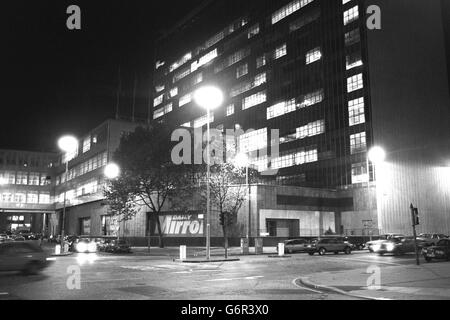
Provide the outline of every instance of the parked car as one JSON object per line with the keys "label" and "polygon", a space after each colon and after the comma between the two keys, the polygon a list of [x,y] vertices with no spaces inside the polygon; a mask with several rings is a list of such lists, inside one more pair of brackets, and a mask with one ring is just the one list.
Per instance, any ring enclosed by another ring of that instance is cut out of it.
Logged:
{"label": "parked car", "polygon": [[106,252],[115,253],[123,252],[126,253],[131,253],[131,247],[129,243],[125,240],[124,239],[121,239],[117,240],[111,240],[107,246],[106,245],[105,250]]}
{"label": "parked car", "polygon": [[380,248],[376,252],[380,255],[382,255],[390,253],[396,255],[401,255],[407,253],[415,252],[415,243],[413,237],[406,237],[402,238],[398,237],[394,237],[389,240],[385,240],[380,244]]}
{"label": "parked car", "polygon": [[422,233],[418,235],[417,239],[425,243],[426,246],[435,246],[441,239],[445,239],[450,238],[446,235],[442,234],[430,233],[432,234]]}
{"label": "parked car", "polygon": [[[309,241],[304,239],[291,239],[289,240],[285,240],[284,243],[284,253],[285,253],[306,252],[305,248]],[[278,245],[276,248],[276,249],[278,253]]]}
{"label": "parked car", "polygon": [[26,274],[35,274],[48,266],[51,262],[46,253],[36,244],[29,242],[5,242],[0,244],[0,271],[21,271]]}
{"label": "parked car", "polygon": [[339,252],[343,252],[346,254],[351,254],[351,246],[347,243],[340,239],[336,238],[324,238],[314,241],[306,246],[306,251],[309,255],[313,255],[317,252],[319,255],[323,255],[329,252],[333,252],[337,255]]}
{"label": "parked car", "polygon": [[113,242],[113,239],[102,239],[98,244],[98,250],[101,251],[106,251],[106,249],[110,244],[112,240]]}
{"label": "parked car", "polygon": [[422,253],[424,257],[427,262],[431,262],[434,259],[445,259],[450,262],[450,239],[445,238],[438,241],[438,243],[434,246],[432,246],[426,247],[422,249]]}
{"label": "parked car", "polygon": [[390,234],[385,234],[380,236],[378,240],[375,240],[367,242],[365,246],[371,252],[377,252],[381,245],[384,241],[389,240],[395,238],[402,238],[406,237],[402,234],[388,233]]}

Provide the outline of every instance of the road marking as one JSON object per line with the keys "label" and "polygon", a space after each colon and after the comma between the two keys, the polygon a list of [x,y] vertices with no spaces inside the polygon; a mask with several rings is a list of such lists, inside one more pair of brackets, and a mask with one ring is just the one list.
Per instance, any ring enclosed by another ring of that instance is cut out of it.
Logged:
{"label": "road marking", "polygon": [[[116,279],[112,278],[95,280],[82,280],[81,283],[88,283],[105,282],[124,281],[127,281],[142,280],[147,278],[141,277],[139,278],[130,278]],[[58,282],[60,283],[53,283],[53,285],[66,285],[66,283]]]}
{"label": "road marking", "polygon": [[[390,262],[381,261],[377,260],[367,260],[361,259],[349,258],[345,258],[345,260],[356,261],[368,263],[373,264],[378,264],[376,263],[383,264],[398,266],[402,266],[402,264]],[[338,259],[340,258],[335,257],[329,257],[331,258]]]}
{"label": "road marking", "polygon": [[259,278],[263,278],[265,276],[252,276],[250,277],[231,278],[220,278],[218,279],[204,280],[209,282],[218,281],[225,281],[242,280],[255,280]]}
{"label": "road marking", "polygon": [[5,292],[0,292],[0,295],[9,295],[9,293]]}
{"label": "road marking", "polygon": [[293,279],[292,283],[299,288],[303,290],[305,290],[320,294],[324,294],[323,292],[316,290],[305,287],[300,285],[296,283],[296,280],[300,279],[301,278],[298,278],[294,279]]}

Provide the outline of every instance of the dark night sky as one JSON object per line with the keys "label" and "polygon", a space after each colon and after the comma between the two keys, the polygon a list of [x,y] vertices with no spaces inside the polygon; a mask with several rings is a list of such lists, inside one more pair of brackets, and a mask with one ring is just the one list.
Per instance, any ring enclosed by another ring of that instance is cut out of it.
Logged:
{"label": "dark night sky", "polygon": [[[49,0],[29,1],[17,0],[2,3],[1,32],[1,89],[0,148],[21,149],[43,151],[56,150],[56,138],[64,133],[84,134],[107,118],[114,117],[119,64],[121,68],[123,93],[121,100],[121,116],[130,116],[134,76],[136,72],[138,80],[136,109],[138,116],[145,117],[147,108],[153,58],[153,38],[162,30],[169,27],[203,0],[165,1],[85,0],[81,1]],[[72,4],[80,5],[82,12],[82,31],[69,31],[66,27],[66,8]],[[446,23],[449,39],[450,33],[450,13]],[[447,12],[450,12],[450,1],[443,0]]]}
{"label": "dark night sky", "polygon": [[[114,1],[110,0],[72,1],[51,0],[23,1],[2,2],[2,11],[1,88],[0,148],[21,149],[43,151],[56,150],[56,138],[63,133],[84,134],[107,118],[114,117],[115,111],[119,64],[121,68],[123,94],[120,107],[122,116],[130,116],[135,72],[138,80],[136,110],[136,116],[146,117],[148,98],[153,57],[153,40],[156,35],[189,12],[191,8],[203,0],[175,1]],[[81,7],[82,13],[82,30],[71,31],[66,28],[66,8],[73,3]]]}

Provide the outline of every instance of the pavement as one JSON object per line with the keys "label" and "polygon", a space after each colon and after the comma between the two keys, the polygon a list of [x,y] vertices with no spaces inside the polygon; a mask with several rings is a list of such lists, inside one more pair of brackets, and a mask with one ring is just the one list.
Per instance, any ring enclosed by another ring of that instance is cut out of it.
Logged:
{"label": "pavement", "polygon": [[308,275],[297,279],[298,283],[309,288],[338,293],[358,298],[373,300],[450,300],[450,263],[446,262],[437,261],[430,263],[423,262],[418,266],[413,264],[409,265],[386,265],[382,266],[376,265],[372,265],[366,268],[359,268],[355,269],[330,272],[321,272]]}

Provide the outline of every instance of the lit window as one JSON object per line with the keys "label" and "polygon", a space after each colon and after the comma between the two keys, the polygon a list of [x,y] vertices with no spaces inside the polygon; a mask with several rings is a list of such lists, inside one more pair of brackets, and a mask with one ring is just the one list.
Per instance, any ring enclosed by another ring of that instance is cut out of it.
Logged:
{"label": "lit window", "polygon": [[349,46],[360,41],[360,33],[358,28],[347,33],[345,33],[345,45]]}
{"label": "lit window", "polygon": [[248,91],[265,83],[266,83],[266,74],[265,72],[255,76],[255,78],[251,82],[249,81],[241,83],[238,85],[233,87],[230,92],[230,96],[233,97],[237,96]]}
{"label": "lit window", "polygon": [[169,71],[171,72],[175,70],[184,64],[192,58],[192,54],[190,53],[188,53],[174,63],[169,67]]}
{"label": "lit window", "polygon": [[350,136],[350,148],[351,154],[359,153],[362,152],[366,151],[366,134],[365,132],[361,132]]}
{"label": "lit window", "polygon": [[159,85],[155,86],[155,91],[158,92],[158,93],[163,91],[164,89],[165,91],[165,86],[163,85]]}
{"label": "lit window", "polygon": [[239,78],[247,74],[248,74],[248,65],[247,63],[242,65],[238,67],[237,66],[236,73],[236,78]]}
{"label": "lit window", "polygon": [[360,52],[357,52],[346,56],[346,70],[349,70],[363,65],[361,54]]}
{"label": "lit window", "polygon": [[363,123],[365,123],[364,99],[363,97],[362,97],[357,99],[349,101],[348,103],[349,117],[349,125],[351,126]]}
{"label": "lit window", "polygon": [[48,177],[44,174],[42,174],[40,178],[40,185],[42,186],[49,185],[51,181],[50,177]]}
{"label": "lit window", "polygon": [[29,183],[27,184],[32,185],[39,185],[39,180],[40,174],[35,172],[31,172],[29,175]]}
{"label": "lit window", "polygon": [[154,114],[153,119],[155,119],[159,118],[168,113],[172,111],[172,103],[171,103],[167,105],[154,111]]}
{"label": "lit window", "polygon": [[249,55],[250,55],[250,49],[246,48],[238,51],[226,58],[223,62],[216,65],[213,72],[217,73],[223,70],[223,69],[227,68],[236,63],[242,60]]}
{"label": "lit window", "polygon": [[259,57],[256,60],[256,67],[259,68],[266,65],[266,59],[264,55]]}
{"label": "lit window", "polygon": [[1,199],[2,202],[12,202],[12,194],[10,193],[3,193]]}
{"label": "lit window", "polygon": [[369,181],[369,177],[367,171],[367,164],[365,163],[359,163],[355,164],[352,164],[352,184],[362,183],[367,182]]}
{"label": "lit window", "polygon": [[83,153],[84,153],[90,150],[91,144],[91,140],[90,136],[86,138],[83,141]]}
{"label": "lit window", "polygon": [[192,84],[195,85],[203,81],[203,75],[201,72],[197,74],[193,77],[192,81]]}
{"label": "lit window", "polygon": [[349,93],[360,89],[363,88],[363,81],[362,74],[359,74],[348,78],[347,81],[347,90]]}
{"label": "lit window", "polygon": [[266,92],[264,91],[262,91],[257,93],[243,99],[242,104],[242,110],[245,110],[265,102],[266,100]]}
{"label": "lit window", "polygon": [[300,104],[300,108],[302,108],[314,105],[323,101],[324,97],[324,93],[323,89],[320,89],[320,90],[307,94],[303,97],[303,101]]}
{"label": "lit window", "polygon": [[16,184],[26,185],[28,184],[28,180],[27,173],[25,172],[17,172]]}
{"label": "lit window", "polygon": [[42,204],[50,204],[50,194],[48,193],[41,192],[39,195],[39,203]]}
{"label": "lit window", "polygon": [[272,14],[272,24],[274,24],[287,17],[313,1],[314,0],[295,0],[284,6]]}
{"label": "lit window", "polygon": [[[207,115],[205,115],[201,117],[194,120],[193,122],[193,126],[194,128],[198,128],[203,126],[207,124],[208,123],[208,119]],[[214,122],[214,115],[211,111],[210,115],[209,122],[210,123]]]}
{"label": "lit window", "polygon": [[250,152],[267,148],[267,143],[268,139],[267,136],[267,128],[262,128],[262,129],[251,131],[247,133],[243,134],[239,136],[239,152],[247,153]]}
{"label": "lit window", "polygon": [[15,172],[13,171],[7,171],[3,172],[0,172],[0,185],[3,184],[15,184],[16,180]]}
{"label": "lit window", "polygon": [[342,0],[342,4],[344,5],[352,0]]}
{"label": "lit window", "polygon": [[15,193],[14,198],[14,202],[19,203],[25,203],[26,201],[26,194],[24,193]]}
{"label": "lit window", "polygon": [[258,34],[259,34],[260,31],[259,24],[257,24],[253,26],[249,29],[248,34],[248,39],[250,39]]}
{"label": "lit window", "polygon": [[281,46],[276,48],[274,54],[274,58],[275,60],[280,58],[286,55],[287,53],[287,48],[286,44],[284,44]]}
{"label": "lit window", "polygon": [[154,107],[160,105],[163,101],[163,96],[165,95],[161,95],[157,97],[154,99]]}
{"label": "lit window", "polygon": [[214,49],[214,50],[206,54],[199,59],[198,62],[196,61],[191,64],[191,72],[193,72],[195,71],[202,66],[210,62],[218,56],[218,52],[217,49]]}
{"label": "lit window", "polygon": [[306,58],[306,64],[310,64],[321,59],[322,55],[320,48],[321,47],[318,47],[314,49],[308,52],[307,51]]}
{"label": "lit window", "polygon": [[297,110],[297,106],[296,101],[295,99],[291,99],[291,100],[278,103],[268,108],[267,109],[267,118],[268,120],[273,118],[278,117],[283,115],[294,111]]}
{"label": "lit window", "polygon": [[303,149],[299,152],[289,153],[271,160],[271,169],[277,169],[291,167],[297,165],[301,165],[306,163],[310,163],[318,161],[318,153],[317,149],[313,148],[308,150]]}
{"label": "lit window", "polygon": [[35,204],[38,203],[38,194],[37,192],[33,192],[29,191],[27,194],[27,198],[26,202],[31,204]]}
{"label": "lit window", "polygon": [[189,68],[187,68],[175,74],[173,78],[173,83],[174,83],[182,79],[187,76],[191,73],[191,69]]}
{"label": "lit window", "polygon": [[234,114],[235,110],[234,104],[231,104],[227,106],[226,109],[226,116],[230,116]]}
{"label": "lit window", "polygon": [[178,89],[179,88],[175,87],[174,88],[170,90],[170,97],[172,98],[178,95]]}
{"label": "lit window", "polygon": [[254,80],[254,84],[253,87],[256,87],[261,85],[265,83],[266,83],[266,74],[265,72],[260,74],[259,74],[255,76]]}
{"label": "lit window", "polygon": [[224,39],[225,35],[223,31],[221,31],[208,40],[207,40],[205,44],[206,48],[208,48],[214,45],[223,39]]}
{"label": "lit window", "polygon": [[180,107],[186,104],[191,102],[192,98],[192,95],[193,94],[189,93],[188,94],[181,96],[179,100],[179,107]]}
{"label": "lit window", "polygon": [[354,7],[344,12],[344,25],[346,25],[358,19],[359,15],[359,10],[358,6],[354,6]]}
{"label": "lit window", "polygon": [[325,122],[324,120],[320,120],[318,121],[312,122],[306,125],[296,129],[296,138],[299,139],[303,139],[307,137],[310,137],[315,136],[321,134],[325,132]]}

